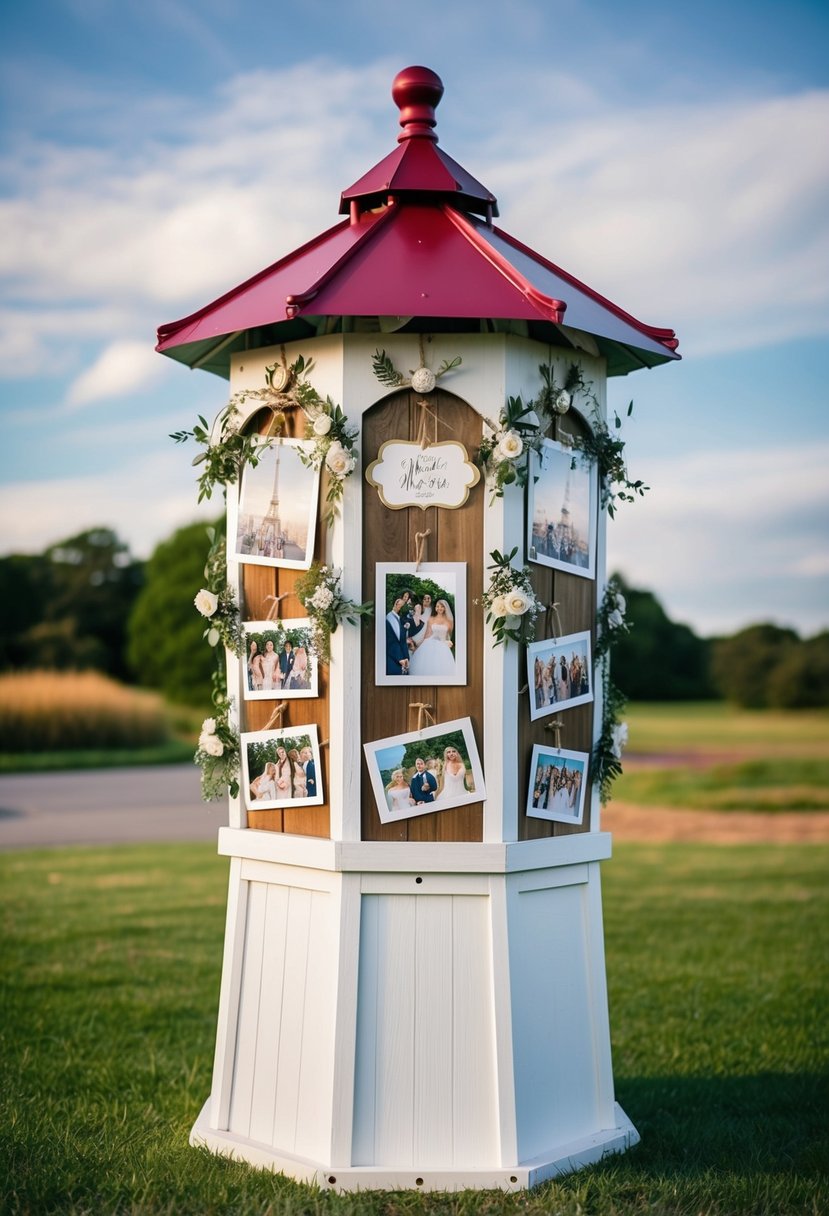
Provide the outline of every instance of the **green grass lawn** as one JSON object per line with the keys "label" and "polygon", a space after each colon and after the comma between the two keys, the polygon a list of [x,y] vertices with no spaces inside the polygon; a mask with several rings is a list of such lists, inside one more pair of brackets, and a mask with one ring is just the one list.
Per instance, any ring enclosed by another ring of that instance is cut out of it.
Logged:
{"label": "green grass lawn", "polygon": [[[626,712],[630,733],[630,752],[665,758],[665,764],[642,769],[629,762],[613,789],[613,798],[638,805],[728,811],[829,810],[829,711],[790,712],[741,710],[723,703],[703,703],[631,705]],[[692,762],[678,764],[675,758],[685,756]]]}
{"label": "green grass lawn", "polygon": [[563,1216],[749,1216],[829,1212],[829,1162],[826,1145],[829,1042],[829,847],[621,845],[603,869],[607,948],[617,1096],[643,1136],[638,1149],[528,1194],[393,1194],[337,1197],[188,1148],[188,1132],[209,1090],[221,960],[227,863],[204,845],[80,849],[0,855],[2,930],[0,1004],[0,1212],[47,1216],[51,1213],[286,1216],[296,1213],[444,1214],[559,1213]]}

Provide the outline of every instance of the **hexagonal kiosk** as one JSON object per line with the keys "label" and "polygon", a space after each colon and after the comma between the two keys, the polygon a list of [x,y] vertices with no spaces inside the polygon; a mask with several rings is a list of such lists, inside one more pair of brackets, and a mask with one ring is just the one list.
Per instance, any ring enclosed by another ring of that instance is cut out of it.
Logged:
{"label": "hexagonal kiosk", "polygon": [[[396,149],[341,195],[342,222],[195,314],[159,329],[159,351],[227,378],[247,433],[272,425],[274,399],[285,393],[278,438],[249,480],[229,487],[228,578],[255,639],[310,618],[298,591],[311,560],[339,574],[342,596],[355,603],[375,600],[375,617],[340,623],[331,636],[330,661],[300,645],[315,678],[284,672],[264,642],[274,674],[259,678],[260,664],[227,652],[228,683],[242,739],[243,781],[219,836],[219,852],[231,858],[228,910],[212,1092],[192,1131],[192,1143],[334,1189],[526,1187],[632,1145],[638,1134],[614,1099],[601,916],[600,863],[610,855],[610,837],[600,830],[598,745],[606,728],[597,627],[605,590],[605,515],[587,438],[604,422],[606,378],[678,358],[673,332],[644,325],[496,226],[496,198],[438,147],[434,113],[444,88],[434,72],[410,67],[392,86],[402,129]],[[360,460],[322,469],[322,489],[342,491],[331,527],[317,506],[316,472],[296,459],[316,417],[287,389],[293,376],[346,414]],[[297,753],[285,797],[279,794],[280,740]],[[527,585],[491,582],[508,569],[528,572],[534,604],[527,612]],[[298,745],[308,740],[314,778]]]}

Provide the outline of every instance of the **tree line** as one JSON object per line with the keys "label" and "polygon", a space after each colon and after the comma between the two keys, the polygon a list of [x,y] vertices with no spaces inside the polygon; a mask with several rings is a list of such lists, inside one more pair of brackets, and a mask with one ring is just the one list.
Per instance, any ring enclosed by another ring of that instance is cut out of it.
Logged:
{"label": "tree line", "polygon": [[[147,562],[135,558],[111,528],[92,528],[48,547],[40,554],[0,557],[0,670],[101,670],[119,679],[157,689],[171,700],[200,707],[209,704],[215,655],[203,640],[204,620],[193,608],[193,599],[202,586],[209,543],[206,524],[195,523],[178,529],[157,547]],[[638,701],[675,701],[723,698],[746,708],[805,708],[829,705],[829,630],[804,640],[793,630],[770,623],[757,623],[724,638],[701,638],[687,625],[671,621],[655,594],[620,581],[626,600],[629,631],[613,648],[613,679],[628,698]]]}

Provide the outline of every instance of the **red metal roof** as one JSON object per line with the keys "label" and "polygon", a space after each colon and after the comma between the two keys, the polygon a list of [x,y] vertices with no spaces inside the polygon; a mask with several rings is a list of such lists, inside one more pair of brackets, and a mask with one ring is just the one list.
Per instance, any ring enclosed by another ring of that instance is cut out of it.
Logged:
{"label": "red metal roof", "polygon": [[494,196],[437,147],[434,111],[444,89],[438,77],[426,68],[413,67],[398,74],[392,92],[401,111],[399,147],[342,194],[341,207],[350,217],[195,313],[158,329],[158,350],[189,364],[227,375],[231,350],[283,341],[309,333],[331,318],[392,316],[412,318],[416,328],[437,328],[451,318],[460,329],[464,320],[497,319],[531,323],[541,336],[567,340],[562,325],[590,333],[608,360],[609,375],[678,358],[673,331],[645,325],[491,223],[498,207]]}

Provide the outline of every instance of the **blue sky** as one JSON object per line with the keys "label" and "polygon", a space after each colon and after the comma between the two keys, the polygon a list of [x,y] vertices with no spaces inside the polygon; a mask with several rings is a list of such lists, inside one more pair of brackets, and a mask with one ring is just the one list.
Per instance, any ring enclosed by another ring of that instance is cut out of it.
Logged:
{"label": "blue sky", "polygon": [[398,69],[419,62],[439,72],[447,89],[437,115],[441,146],[498,195],[503,227],[646,322],[676,328],[684,362],[610,382],[612,402],[636,407],[625,429],[631,471],[653,487],[645,499],[620,510],[610,529],[611,561],[638,585],[653,588],[673,616],[711,634],[769,618],[811,634],[829,625],[829,434],[826,381],[829,305],[829,11],[818,3],[616,4],[606,0],[420,1],[416,6],[311,0],[298,4],[173,0],[36,0],[5,9],[0,21],[0,410],[0,552],[34,551],[83,527],[109,523],[141,556],[197,511],[191,455],[166,438],[201,412],[212,417],[226,400],[226,383],[153,354],[155,328],[209,301],[336,221],[339,192],[395,146],[397,115],[388,91]]}

